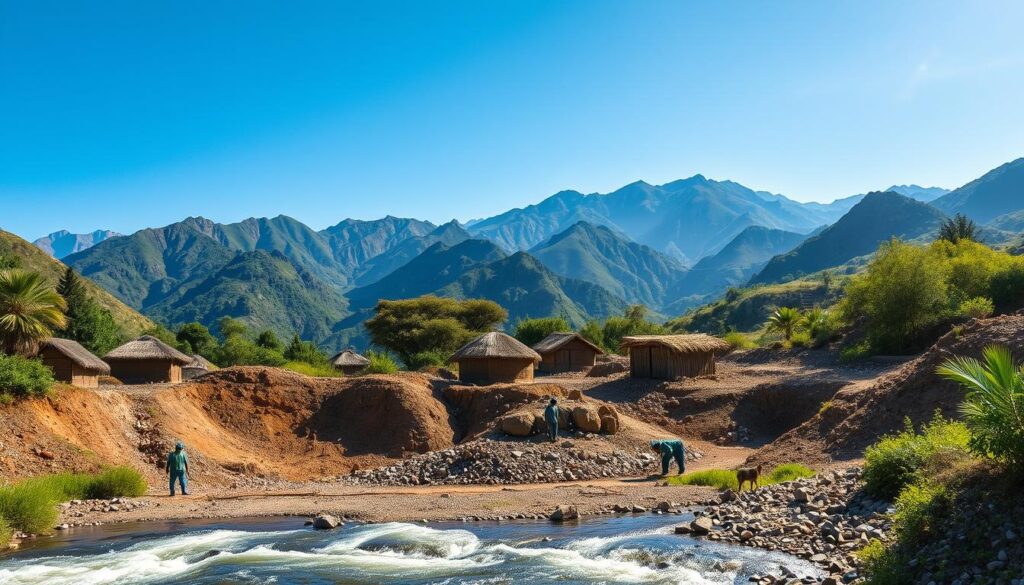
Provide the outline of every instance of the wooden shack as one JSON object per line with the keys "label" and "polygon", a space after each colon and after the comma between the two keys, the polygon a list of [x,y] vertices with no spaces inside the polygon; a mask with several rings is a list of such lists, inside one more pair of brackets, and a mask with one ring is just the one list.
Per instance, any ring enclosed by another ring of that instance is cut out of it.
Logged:
{"label": "wooden shack", "polygon": [[687,334],[683,335],[659,335],[626,337],[621,340],[620,348],[629,352],[631,377],[670,380],[714,374],[716,366],[715,361],[715,354],[729,349],[729,345],[721,339],[704,334]]}
{"label": "wooden shack", "polygon": [[536,352],[509,335],[499,332],[490,332],[475,339],[456,351],[449,360],[449,363],[458,363],[459,381],[476,384],[487,384],[532,381],[534,376],[534,366],[542,360]]}
{"label": "wooden shack", "polygon": [[99,376],[110,374],[110,366],[90,352],[76,341],[58,338],[47,338],[41,342],[38,355],[42,362],[53,371],[56,380],[84,388],[96,388],[99,384]]}
{"label": "wooden shack", "polygon": [[199,354],[195,354],[191,356],[191,361],[182,367],[182,378],[185,380],[190,380],[208,373],[210,371],[218,368]]}
{"label": "wooden shack", "polygon": [[554,332],[549,335],[532,347],[542,357],[537,369],[542,372],[551,373],[577,371],[584,370],[595,365],[597,356],[605,354],[602,349],[577,333]]}
{"label": "wooden shack", "polygon": [[355,375],[360,373],[370,364],[370,360],[363,356],[355,352],[353,348],[347,348],[331,358],[330,361],[331,366],[341,371],[346,375]]}
{"label": "wooden shack", "polygon": [[116,348],[102,358],[109,364],[112,375],[126,384],[161,383],[178,383],[182,381],[182,368],[192,362],[192,358],[152,336],[144,336]]}

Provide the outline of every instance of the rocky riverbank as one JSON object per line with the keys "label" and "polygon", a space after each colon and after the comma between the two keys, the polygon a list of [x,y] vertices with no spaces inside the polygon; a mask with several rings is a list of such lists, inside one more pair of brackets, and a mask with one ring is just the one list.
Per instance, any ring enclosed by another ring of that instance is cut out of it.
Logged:
{"label": "rocky riverbank", "polygon": [[[615,448],[603,435],[581,433],[575,440],[561,440],[554,443],[538,442],[498,441],[484,438],[444,450],[416,456],[389,467],[358,471],[338,479],[347,485],[397,486],[420,485],[466,485],[473,484],[494,485],[559,482],[635,476],[660,473],[660,459],[648,450]],[[687,449],[687,461],[696,461],[703,457],[703,453]]]}
{"label": "rocky riverbank", "polygon": [[[689,524],[677,528],[677,532],[713,540],[783,552],[808,560],[827,570],[830,576],[825,581],[831,584],[856,582],[862,579],[859,560],[854,553],[875,538],[886,542],[891,524],[886,514],[891,504],[867,497],[860,489],[860,468],[852,468],[842,471],[834,471],[809,478],[739,493],[730,491],[723,493],[718,502],[708,506]],[[758,582],[764,584],[773,583],[786,577],[765,575]]]}

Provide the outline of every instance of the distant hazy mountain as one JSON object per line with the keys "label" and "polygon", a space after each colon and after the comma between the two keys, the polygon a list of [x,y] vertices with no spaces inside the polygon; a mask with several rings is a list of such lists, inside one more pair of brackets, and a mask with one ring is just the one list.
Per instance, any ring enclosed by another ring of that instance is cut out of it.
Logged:
{"label": "distant hazy mountain", "polygon": [[636,243],[604,226],[599,226],[581,221],[530,250],[530,254],[538,259],[557,274],[596,284],[630,303],[641,303],[656,309],[661,308],[687,271],[681,262],[644,245]]}
{"label": "distant hazy mountain", "polygon": [[626,186],[612,193],[586,195],[573,191],[563,191],[539,203],[476,222],[468,228],[472,234],[492,240],[508,250],[529,250],[580,221],[609,227],[640,243],[683,261],[694,261],[721,248],[747,227],[754,225],[805,233],[839,216],[827,211],[790,200],[780,195],[755,191],[731,181],[715,181],[697,176],[657,186],[640,181]]}
{"label": "distant hazy mountain", "polygon": [[392,250],[410,238],[424,237],[436,228],[431,222],[388,216],[381,219],[368,221],[347,219],[320,232],[327,240],[328,244],[333,251],[334,259],[345,273],[354,274],[362,270],[367,263],[384,253]]}
{"label": "distant hazy mountain", "polygon": [[962,213],[980,223],[987,223],[1001,216],[1024,209],[1024,157],[1000,166],[977,179],[935,200],[932,205],[948,214]]}
{"label": "distant hazy mountain", "polygon": [[912,239],[937,230],[944,218],[943,214],[932,206],[893,192],[876,192],[867,195],[836,223],[823,230],[820,234],[809,238],[790,252],[775,257],[752,279],[750,283],[770,283],[800,276],[842,264],[854,258],[874,252],[880,243],[895,236],[905,239]]}
{"label": "distant hazy mountain", "polygon": [[940,197],[949,193],[950,190],[938,187],[922,187],[914,184],[908,185],[894,185],[885,190],[885,191],[898,193],[916,200],[924,202],[931,202]]}
{"label": "distant hazy mountain", "polygon": [[678,296],[709,295],[718,294],[732,286],[743,285],[775,256],[789,252],[809,236],[801,234],[757,226],[752,226],[747,228],[715,255],[706,257],[689,270],[678,287]]}
{"label": "distant hazy mountain", "polygon": [[436,227],[427,234],[404,238],[404,240],[370,259],[356,269],[354,281],[356,285],[363,286],[377,281],[404,265],[435,244],[441,243],[451,247],[473,237],[455,221]]}
{"label": "distant hazy mountain", "polygon": [[370,309],[381,299],[400,299],[432,294],[457,298],[484,298],[496,301],[508,310],[513,323],[520,318],[565,315],[574,325],[581,325],[588,319],[621,312],[625,307],[625,302],[597,285],[556,275],[538,260],[523,252],[509,256],[493,242],[472,239],[450,246],[437,242],[417,257],[384,278],[370,285],[352,290],[347,294],[351,310]]}
{"label": "distant hazy mountain", "polygon": [[88,234],[73,234],[65,230],[61,230],[38,239],[32,243],[57,259],[62,259],[70,254],[84,250],[107,239],[117,237],[122,234],[108,230],[97,230]]}
{"label": "distant hazy mountain", "polygon": [[274,330],[281,338],[297,333],[305,339],[322,340],[330,333],[332,326],[347,314],[345,300],[334,287],[325,283],[303,268],[297,266],[280,252],[258,250],[239,253],[225,265],[188,289],[178,289],[156,304],[148,308],[147,313],[168,326],[174,327],[187,322],[197,321],[213,329],[219,319],[226,316],[238,318],[247,323],[253,331]]}

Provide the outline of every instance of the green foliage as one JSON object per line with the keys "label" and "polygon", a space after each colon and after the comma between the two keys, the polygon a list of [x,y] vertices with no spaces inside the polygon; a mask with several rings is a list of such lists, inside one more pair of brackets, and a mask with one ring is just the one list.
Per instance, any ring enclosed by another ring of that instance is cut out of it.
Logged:
{"label": "green foliage", "polygon": [[217,340],[211,333],[207,327],[197,322],[193,322],[182,325],[178,330],[175,337],[178,345],[185,353],[192,354],[199,354],[205,356],[212,355],[217,345]]}
{"label": "green foliage", "polygon": [[18,256],[5,254],[0,253],[0,271],[21,268],[22,264],[21,260]]}
{"label": "green foliage", "polygon": [[[0,515],[0,546],[2,546],[10,540],[13,534],[13,531],[5,519]],[[2,264],[3,257],[0,257],[0,264]]]}
{"label": "green foliage", "polygon": [[179,343],[175,334],[162,325],[158,325],[144,331],[143,334],[154,337],[167,344],[180,350],[186,350],[189,348],[183,348]]}
{"label": "green foliage", "polygon": [[232,336],[244,336],[247,332],[247,327],[243,321],[229,317],[223,317],[217,321],[217,325],[218,333],[223,341]]}
{"label": "green foliage", "polygon": [[567,332],[571,330],[568,322],[562,317],[549,317],[547,318],[524,319],[517,322],[512,335],[521,342],[526,345],[531,347],[552,333],[559,332]]}
{"label": "green foliage", "polygon": [[67,267],[57,287],[57,291],[65,301],[66,325],[57,332],[58,336],[77,341],[93,353],[103,355],[119,345],[123,340],[119,328],[110,312],[100,307],[96,301],[90,296],[82,280],[72,268]]}
{"label": "green foliage", "polygon": [[48,394],[54,383],[54,379],[52,371],[38,360],[25,358],[17,355],[9,356],[0,354],[0,397],[5,404],[16,398],[44,396]]}
{"label": "green foliage", "polygon": [[983,318],[991,316],[995,310],[993,302],[989,299],[984,297],[973,297],[960,303],[958,313],[964,317],[973,318]]}
{"label": "green foliage", "polygon": [[920,434],[916,433],[908,418],[904,432],[885,436],[865,451],[865,463],[863,476],[866,491],[876,497],[892,500],[907,486],[919,479],[919,472],[928,466],[933,458],[945,457],[951,452],[965,453],[972,437],[963,423],[946,421],[937,413],[935,418],[923,427]]}
{"label": "green foliage", "polygon": [[399,371],[398,365],[388,354],[371,350],[367,352],[366,356],[370,363],[364,371],[366,374],[393,374]]}
{"label": "green foliage", "polygon": [[979,241],[977,224],[962,213],[956,213],[955,216],[944,221],[941,225],[938,238],[954,244],[958,243],[962,240],[975,241]]}
{"label": "green foliage", "polygon": [[863,316],[866,320],[868,338],[875,351],[898,353],[908,351],[922,330],[940,319],[948,303],[948,266],[927,249],[902,242],[894,239],[882,245],[864,273],[854,277],[846,288],[846,295],[839,307],[848,321],[852,322]]}
{"label": "green foliage", "polygon": [[300,361],[290,361],[283,364],[283,368],[289,370],[305,375],[313,377],[344,377],[344,374],[339,370],[329,365],[315,365]]}
{"label": "green foliage", "polygon": [[412,355],[409,362],[404,362],[407,369],[412,370],[418,370],[430,366],[443,367],[447,365],[449,354],[443,352],[433,351],[425,351]]}
{"label": "green foliage", "polygon": [[[694,485],[715,487],[722,490],[729,489],[737,490],[739,486],[735,470],[709,469],[667,478],[670,485]],[[761,476],[759,480],[759,485],[770,485],[814,476],[815,472],[809,468],[800,464],[788,463],[776,467],[770,472]]]}
{"label": "green foliage", "polygon": [[785,340],[790,341],[796,328],[800,325],[801,317],[799,310],[791,307],[780,307],[771,314],[766,324],[768,330],[782,333]]}
{"label": "green foliage", "polygon": [[239,334],[232,334],[218,347],[212,353],[212,359],[219,367],[228,367],[234,365],[253,365],[282,366],[287,360],[280,352],[259,346],[252,341]]}
{"label": "green foliage", "polygon": [[607,350],[617,352],[623,337],[641,335],[654,335],[671,333],[666,326],[645,319],[649,311],[642,305],[630,305],[622,317],[609,317],[603,324],[601,337],[603,342],[602,346]]}
{"label": "green foliage", "polygon": [[1024,465],[1024,366],[1015,363],[1009,349],[1003,346],[989,346],[983,351],[983,361],[965,357],[947,359],[938,369],[938,374],[963,386],[967,393],[961,412],[971,434],[969,444],[972,451],[983,456],[990,455],[1013,465]]}
{"label": "green foliage", "polygon": [[872,585],[902,585],[911,581],[905,558],[893,549],[888,547],[878,539],[872,539],[868,545],[856,552],[857,556],[863,564],[865,573],[869,576],[868,582]]}
{"label": "green foliage", "polygon": [[57,503],[73,499],[106,499],[116,497],[136,497],[146,494],[147,484],[139,472],[129,467],[113,467],[97,474],[81,474],[65,473],[35,477],[10,485],[0,487],[0,522],[27,533],[45,533],[54,526],[58,516]]}
{"label": "green foliage", "polygon": [[901,491],[895,501],[895,512],[893,516],[893,530],[898,536],[902,544],[906,546],[913,546],[920,542],[933,527],[936,520],[937,513],[946,502],[947,492],[945,486],[927,481],[920,481],[909,485]]}
{"label": "green foliage", "polygon": [[734,349],[751,349],[757,347],[757,343],[747,335],[742,333],[733,331],[724,335],[723,340],[727,343]]}
{"label": "green foliage", "polygon": [[261,347],[277,351],[283,351],[284,348],[283,344],[272,330],[266,330],[257,335],[256,344]]}
{"label": "green foliage", "polygon": [[56,291],[39,273],[16,269],[0,271],[0,349],[8,353],[19,353],[28,355],[34,353],[40,340],[51,336],[67,324],[67,319],[63,311],[67,307],[64,299]]}
{"label": "green foliage", "polygon": [[835,312],[823,310],[817,306],[803,313],[802,326],[810,338],[810,345],[817,347],[823,345],[836,338],[840,325]]}
{"label": "green foliage", "polygon": [[413,356],[425,352],[437,352],[449,355],[475,337],[492,330],[507,318],[507,312],[496,303],[485,300],[461,300],[431,296],[425,296],[414,299],[398,300],[381,300],[376,307],[376,315],[364,323],[374,344],[394,353],[406,364],[413,362]]}
{"label": "green foliage", "polygon": [[579,334],[586,339],[598,346],[607,349],[608,346],[605,343],[603,330],[600,322],[595,320],[590,320],[579,330]]}
{"label": "green foliage", "polygon": [[[313,343],[301,340],[297,334],[295,334],[284,352],[284,357],[289,360],[303,362],[313,365],[326,365],[328,357]],[[258,346],[264,349],[266,348],[257,342]]]}

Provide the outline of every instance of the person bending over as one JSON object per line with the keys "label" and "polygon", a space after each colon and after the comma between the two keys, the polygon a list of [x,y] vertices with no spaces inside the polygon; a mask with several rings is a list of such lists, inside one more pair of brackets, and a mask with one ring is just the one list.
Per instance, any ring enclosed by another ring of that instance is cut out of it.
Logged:
{"label": "person bending over", "polygon": [[663,439],[661,440],[654,440],[650,442],[652,449],[661,454],[662,470],[662,475],[668,475],[672,459],[674,458],[679,468],[679,474],[685,473],[685,448],[683,442],[678,439]]}

